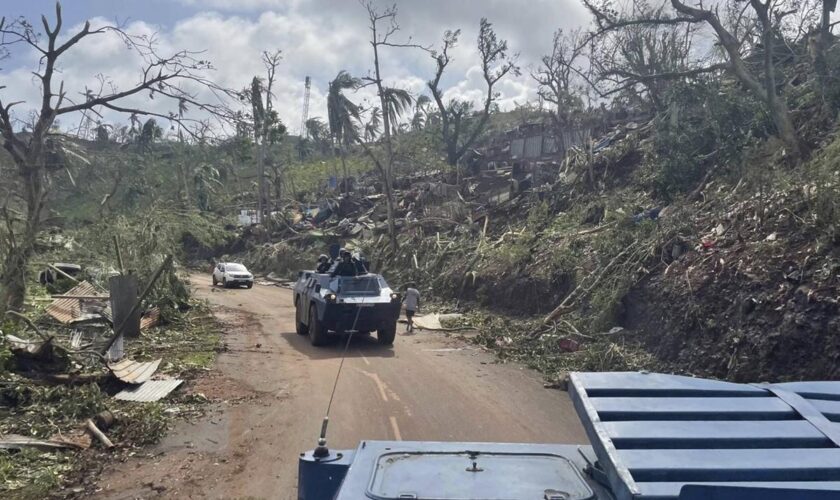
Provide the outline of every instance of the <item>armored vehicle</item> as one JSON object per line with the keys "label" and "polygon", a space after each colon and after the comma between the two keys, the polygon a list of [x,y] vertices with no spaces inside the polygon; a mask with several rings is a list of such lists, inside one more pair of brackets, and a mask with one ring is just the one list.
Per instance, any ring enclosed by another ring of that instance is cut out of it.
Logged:
{"label": "armored vehicle", "polygon": [[840,382],[796,382],[777,384],[742,384],[644,372],[613,372],[609,373],[570,373],[568,392],[592,445],[379,441],[364,441],[354,450],[329,450],[326,445],[326,417],[322,426],[318,447],[299,456],[299,500],[404,499],[464,500],[824,500],[840,498]]}
{"label": "armored vehicle", "polygon": [[347,332],[366,334],[376,330],[379,344],[392,345],[394,341],[401,304],[401,297],[390,288],[386,281],[381,275],[368,273],[357,276],[333,276],[312,271],[301,271],[294,287],[294,304],[296,308],[296,330],[299,335],[308,335],[313,346],[321,346],[328,342],[331,335]]}

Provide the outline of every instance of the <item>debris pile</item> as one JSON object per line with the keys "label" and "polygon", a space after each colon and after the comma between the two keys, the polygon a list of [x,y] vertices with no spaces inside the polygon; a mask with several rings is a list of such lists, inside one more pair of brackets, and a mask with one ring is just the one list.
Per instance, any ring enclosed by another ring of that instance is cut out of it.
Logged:
{"label": "debris pile", "polygon": [[[182,384],[191,371],[206,366],[204,362],[190,362],[198,356],[209,358],[218,347],[218,334],[208,335],[208,322],[195,318],[201,314],[210,317],[208,312],[197,307],[185,315],[168,317],[166,328],[155,328],[161,322],[161,310],[150,301],[154,287],[171,268],[171,258],[166,258],[147,282],[139,283],[135,274],[123,271],[108,278],[108,291],[91,281],[79,280],[84,273],[55,273],[47,284],[70,283],[43,308],[36,307],[26,314],[8,311],[4,331],[0,335],[0,433],[0,461],[7,472],[0,483],[0,492],[23,496],[37,496],[72,479],[67,474],[83,467],[84,459],[66,460],[63,453],[96,447],[103,449],[125,449],[160,439],[170,417],[154,407]],[[134,435],[132,429],[139,422],[149,431],[141,436]],[[183,412],[189,413],[190,403],[181,402]],[[136,410],[133,406],[145,406],[147,410]],[[66,270],[67,265],[53,267]]]}

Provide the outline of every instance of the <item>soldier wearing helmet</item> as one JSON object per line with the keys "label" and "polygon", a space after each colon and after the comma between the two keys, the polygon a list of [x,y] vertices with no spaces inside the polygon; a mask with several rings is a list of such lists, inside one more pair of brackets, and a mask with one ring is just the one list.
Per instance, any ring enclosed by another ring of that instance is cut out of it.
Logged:
{"label": "soldier wearing helmet", "polygon": [[322,253],[318,258],[317,262],[316,273],[327,273],[332,265],[328,256]]}
{"label": "soldier wearing helmet", "polygon": [[339,260],[334,270],[332,271],[331,276],[357,276],[357,267],[353,261],[351,253],[343,247],[339,252]]}

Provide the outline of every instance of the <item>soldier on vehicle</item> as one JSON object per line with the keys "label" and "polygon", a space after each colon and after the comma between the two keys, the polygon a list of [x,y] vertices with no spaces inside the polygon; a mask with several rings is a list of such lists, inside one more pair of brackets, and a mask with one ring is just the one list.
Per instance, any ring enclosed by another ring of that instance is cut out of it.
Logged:
{"label": "soldier on vehicle", "polygon": [[357,268],[355,263],[354,263],[350,252],[345,249],[341,249],[339,253],[339,260],[331,274],[332,277],[339,276],[357,276]]}
{"label": "soldier on vehicle", "polygon": [[357,275],[361,275],[366,274],[369,272],[367,261],[360,255],[352,257],[352,260],[356,268]]}
{"label": "soldier on vehicle", "polygon": [[405,305],[407,322],[406,333],[412,333],[414,324],[413,318],[420,305],[420,292],[415,288],[413,283],[409,283],[403,301]]}
{"label": "soldier on vehicle", "polygon": [[317,262],[316,273],[327,273],[332,265],[328,256],[322,253],[318,258]]}

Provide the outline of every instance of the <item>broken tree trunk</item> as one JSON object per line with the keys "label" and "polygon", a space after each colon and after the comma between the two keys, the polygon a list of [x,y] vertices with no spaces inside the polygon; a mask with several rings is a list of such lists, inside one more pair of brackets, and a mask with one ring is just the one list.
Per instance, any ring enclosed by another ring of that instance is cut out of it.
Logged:
{"label": "broken tree trunk", "polygon": [[90,433],[95,437],[107,448],[113,448],[114,444],[110,440],[96,425],[91,419],[86,419],[85,426]]}
{"label": "broken tree trunk", "polygon": [[47,267],[55,271],[59,274],[75,283],[79,284],[79,281],[75,278],[58,268],[52,265],[47,264]]}
{"label": "broken tree trunk", "polygon": [[543,324],[548,324],[572,310],[575,302],[589,293],[598,284],[611,268],[615,266],[628,251],[635,246],[635,243],[628,246],[621,252],[617,255],[605,266],[600,270],[592,282],[585,288],[582,287],[588,282],[583,281],[550,313],[543,319]]}

